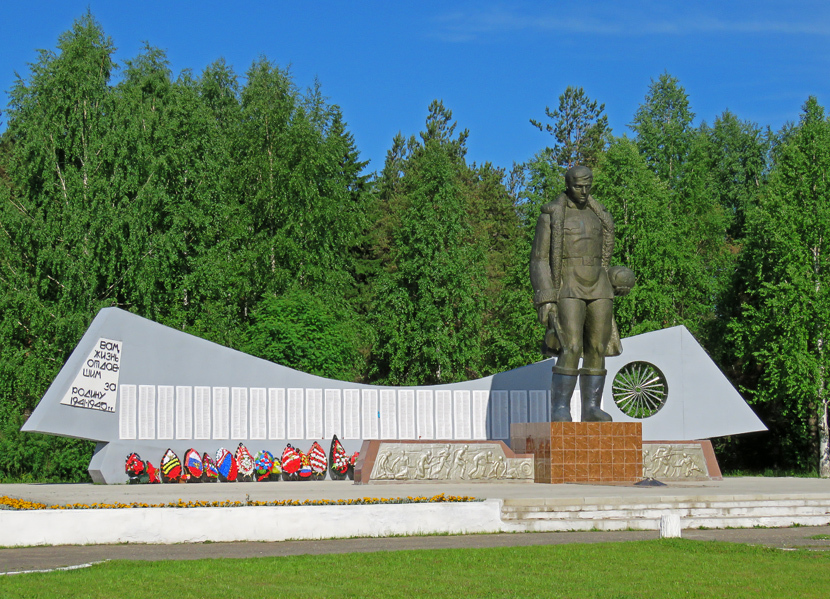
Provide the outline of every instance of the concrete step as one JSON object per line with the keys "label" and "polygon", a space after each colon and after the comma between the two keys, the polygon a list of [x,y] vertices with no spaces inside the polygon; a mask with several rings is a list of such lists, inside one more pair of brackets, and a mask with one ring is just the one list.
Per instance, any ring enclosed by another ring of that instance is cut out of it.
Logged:
{"label": "concrete step", "polygon": [[[636,519],[559,520],[516,520],[504,522],[504,530],[512,532],[552,532],[585,531],[659,530],[660,519]],[[830,516],[794,516],[792,517],[756,517],[701,519],[681,519],[681,529],[701,529],[750,528],[758,527],[775,528],[797,526],[825,526],[830,524]]]}
{"label": "concrete step", "polygon": [[558,510],[554,511],[546,510],[521,509],[517,510],[502,510],[502,519],[581,519],[608,518],[628,518],[632,517],[647,518],[658,518],[667,512],[671,512],[683,518],[739,517],[752,516],[784,516],[788,515],[811,516],[830,515],[830,506],[815,506],[780,505],[776,506],[731,506],[700,508],[690,508],[679,506],[665,507],[643,506],[633,506],[623,509],[590,509]]}
{"label": "concrete step", "polygon": [[680,516],[682,528],[745,528],[759,526],[830,525],[830,495],[825,496],[797,497],[775,496],[668,498],[643,498],[635,501],[612,498],[573,500],[504,500],[501,512],[502,520],[510,529],[540,531],[589,530],[658,530],[661,516],[670,513]]}

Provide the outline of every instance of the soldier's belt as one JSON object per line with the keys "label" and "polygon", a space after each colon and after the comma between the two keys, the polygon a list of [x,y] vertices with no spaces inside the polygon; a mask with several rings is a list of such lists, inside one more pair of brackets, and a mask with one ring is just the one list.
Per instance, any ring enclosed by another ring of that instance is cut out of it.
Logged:
{"label": "soldier's belt", "polygon": [[563,258],[563,263],[572,266],[580,265],[585,266],[601,266],[602,260],[600,257],[571,257],[569,258]]}

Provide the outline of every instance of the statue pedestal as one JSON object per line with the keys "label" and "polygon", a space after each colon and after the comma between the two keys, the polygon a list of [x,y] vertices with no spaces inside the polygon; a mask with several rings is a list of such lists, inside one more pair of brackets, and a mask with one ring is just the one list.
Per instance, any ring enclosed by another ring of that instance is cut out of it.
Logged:
{"label": "statue pedestal", "polygon": [[642,423],[636,422],[554,422],[550,423],[515,423],[511,425],[511,448],[518,453],[534,454],[534,483],[632,483],[643,479]]}

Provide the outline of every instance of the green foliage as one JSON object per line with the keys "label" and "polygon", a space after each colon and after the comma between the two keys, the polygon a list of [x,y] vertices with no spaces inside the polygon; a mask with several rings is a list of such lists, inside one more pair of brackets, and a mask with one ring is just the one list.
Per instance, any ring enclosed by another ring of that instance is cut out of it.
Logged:
{"label": "green foliage", "polygon": [[[524,226],[535,227],[535,223],[542,206],[546,203],[554,200],[565,188],[564,174],[566,169],[562,168],[557,162],[554,152],[548,148],[536,153],[529,161],[516,167],[516,174],[520,180],[519,205],[517,206]],[[532,227],[529,232],[532,239]]]}
{"label": "green foliage", "polygon": [[648,164],[656,174],[672,188],[676,188],[682,174],[682,167],[688,155],[694,115],[690,109],[687,95],[677,79],[665,72],[656,81],[652,80],[644,103],[638,109],[630,126],[636,134],[637,143]]}
{"label": "green foliage", "polygon": [[0,483],[63,482],[91,482],[86,471],[95,443],[88,441],[39,434],[21,433],[20,428],[25,420],[20,413],[6,413],[0,420],[0,476]]}
{"label": "green foliage", "polygon": [[669,190],[648,167],[633,141],[626,138],[619,138],[612,141],[597,170],[593,192],[614,216],[616,241],[613,262],[627,266],[635,272],[637,283],[629,295],[615,300],[615,313],[621,335],[625,336],[643,333],[685,323],[681,315],[680,305],[686,298],[685,292],[676,284],[682,264],[682,241],[668,203]]}
{"label": "green foliage", "polygon": [[509,173],[492,165],[466,164],[467,130],[458,131],[449,110],[433,101],[421,136],[395,136],[382,171],[370,179],[339,108],[323,96],[319,83],[299,91],[289,72],[261,57],[240,78],[220,59],[198,75],[186,71],[174,78],[164,52],[149,46],[124,64],[116,85],[113,44],[88,12],[60,37],[55,51],[43,51],[10,91],[0,157],[0,479],[83,479],[90,443],[18,434],[20,422],[35,406],[100,308],[114,305],[178,329],[300,369],[330,377],[393,384],[445,383],[483,376],[536,361],[542,330],[536,320],[527,270],[534,225],[541,207],[564,190],[563,171],[575,163],[595,168],[594,196],[608,207],[617,223],[614,263],[632,267],[639,280],[631,294],[616,301],[616,317],[624,336],[683,323],[749,396],[773,434],[718,441],[719,454],[733,467],[755,465],[799,469],[830,471],[827,411],[827,328],[830,312],[827,284],[829,124],[816,100],[808,100],[802,120],[774,135],[727,112],[696,128],[685,89],[667,72],[654,81],[632,121],[633,139],[611,137],[602,105],[588,98],[582,88],[566,87],[556,110],[544,109],[549,122],[530,121],[555,141]]}
{"label": "green foliage", "polygon": [[311,374],[341,380],[358,380],[365,370],[365,349],[369,332],[361,320],[349,308],[316,296],[306,291],[294,289],[282,296],[270,296],[262,301],[253,314],[252,323],[248,328],[248,341],[243,349],[248,353]]}
{"label": "green foliage", "polygon": [[[741,276],[746,289],[740,317],[730,323],[731,339],[744,369],[759,372],[757,386],[747,390],[773,432],[775,441],[770,449],[775,464],[785,467],[811,468],[820,460],[823,467],[830,462],[827,446],[828,366],[827,338],[830,333],[830,292],[827,285],[830,260],[830,125],[821,106],[812,97],[806,102],[800,124],[776,150],[775,163],[769,177],[769,185],[761,194],[757,205],[748,213],[746,246],[741,256]],[[820,444],[820,432],[825,440]]]}
{"label": "green foliage", "polygon": [[690,126],[694,117],[685,91],[676,78],[665,73],[651,84],[645,103],[638,108],[631,126],[637,135],[636,144],[645,161],[664,188],[654,199],[660,204],[659,208],[651,207],[650,211],[660,210],[664,230],[649,233],[670,246],[659,252],[665,255],[660,268],[663,274],[658,280],[668,303],[667,320],[663,319],[663,326],[684,323],[712,354],[723,332],[716,327],[718,312],[729,284],[735,256],[726,232],[733,221],[734,207],[725,204],[724,191],[729,188],[719,178],[720,174],[714,166],[728,151],[712,137],[706,127],[696,129]]}
{"label": "green foliage", "polygon": [[[7,130],[4,134],[4,180],[0,188],[0,281],[0,333],[3,339],[0,355],[0,420],[3,424],[3,444],[12,450],[0,459],[1,476],[25,480],[36,466],[43,468],[40,475],[53,479],[78,465],[71,453],[81,447],[89,450],[90,444],[15,434],[14,424],[19,426],[21,413],[32,410],[89,323],[89,315],[111,302],[105,295],[106,258],[117,242],[105,229],[116,208],[107,200],[107,184],[96,174],[110,172],[104,140],[110,135],[113,110],[108,93],[108,81],[115,66],[110,58],[115,48],[88,14],[58,40],[58,54],[42,50],[39,60],[31,66],[31,83],[18,79],[11,91]],[[68,474],[73,480],[83,474]]]}
{"label": "green foliage", "polygon": [[766,181],[768,157],[771,148],[772,136],[769,131],[764,132],[754,123],[740,120],[728,110],[716,118],[713,126],[709,128],[704,125],[700,128],[709,138],[711,145],[708,150],[708,168],[712,176],[712,189],[717,200],[727,211],[730,216],[729,236],[738,241],[744,237],[744,232],[746,213],[756,201],[759,192]]}
{"label": "green foliage", "polygon": [[447,383],[477,376],[476,368],[481,359],[480,335],[483,292],[485,285],[485,263],[482,249],[474,243],[462,178],[467,167],[464,162],[466,130],[456,136],[451,114],[439,101],[430,104],[425,130],[419,143],[412,139],[405,149],[399,137],[388,157],[379,199],[385,215],[377,244],[388,247],[386,263],[376,282],[371,317],[379,338],[373,353],[373,376],[387,383],[402,384]]}
{"label": "green foliage", "polygon": [[559,99],[559,107],[552,112],[547,106],[544,113],[553,123],[544,124],[531,118],[530,122],[541,131],[545,131],[554,136],[556,142],[551,150],[555,162],[563,168],[569,168],[576,165],[595,166],[605,148],[610,131],[607,116],[603,114],[605,105],[589,98],[581,87],[576,88],[569,85]]}
{"label": "green foliage", "polygon": [[486,278],[481,329],[482,360],[480,368],[482,375],[496,373],[526,365],[539,359],[538,332],[532,300],[532,290],[528,276],[530,248],[514,198],[504,185],[505,172],[487,163],[481,167],[473,166],[467,170],[465,184],[469,216],[473,234],[473,242],[483,250]]}
{"label": "green foliage", "polygon": [[[119,84],[111,85],[113,45],[89,13],[60,38],[56,52],[43,51],[26,79],[19,78],[10,95],[7,130],[2,137],[0,196],[0,332],[0,418],[4,424],[33,409],[100,307],[118,306],[150,319],[239,349],[244,345],[253,313],[272,314],[274,297],[296,288],[306,291],[309,306],[323,299],[336,306],[354,289],[355,251],[366,227],[367,177],[338,107],[328,104],[317,88],[301,95],[287,73],[263,59],[253,64],[241,88],[233,71],[221,61],[209,66],[199,78],[186,71],[173,80],[164,52],[149,46],[126,63]],[[34,435],[11,435],[7,429],[2,437],[31,459],[10,464],[15,453],[0,454],[2,476],[84,478],[84,465],[71,452],[92,450],[88,443],[45,441]],[[360,375],[360,362],[350,349],[326,363],[308,362],[310,367]],[[43,461],[40,454],[52,453],[74,473],[63,475]],[[314,319],[299,322],[316,327]],[[261,351],[275,351],[266,342]]]}

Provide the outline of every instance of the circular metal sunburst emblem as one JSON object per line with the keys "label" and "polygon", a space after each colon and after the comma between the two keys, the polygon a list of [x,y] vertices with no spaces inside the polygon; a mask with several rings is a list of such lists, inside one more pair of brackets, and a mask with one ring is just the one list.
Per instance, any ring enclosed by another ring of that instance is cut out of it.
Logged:
{"label": "circular metal sunburst emblem", "polygon": [[628,363],[618,372],[613,381],[612,386],[613,399],[620,410],[631,418],[643,419],[654,415],[664,406],[668,396],[668,386],[665,376],[656,366],[647,362],[638,361]]}

